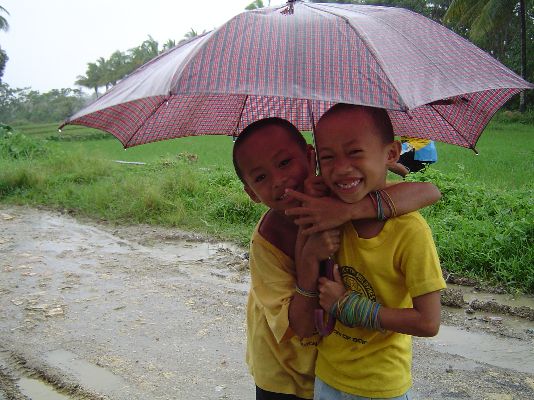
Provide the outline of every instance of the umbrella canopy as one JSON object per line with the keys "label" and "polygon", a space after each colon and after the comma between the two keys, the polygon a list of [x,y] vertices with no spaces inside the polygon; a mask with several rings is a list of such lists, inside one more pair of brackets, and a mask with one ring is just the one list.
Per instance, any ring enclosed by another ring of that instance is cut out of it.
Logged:
{"label": "umbrella canopy", "polygon": [[150,142],[192,135],[219,134],[235,135],[248,124],[263,117],[276,116],[290,120],[301,130],[310,130],[319,117],[332,105],[339,102],[387,108],[397,135],[426,138],[473,148],[487,123],[501,106],[521,90],[534,87],[474,45],[441,25],[419,14],[401,8],[357,5],[291,2],[290,7],[275,7],[243,12],[215,30],[177,46],[142,66],[94,102],[65,121],[63,125],[78,124],[105,130],[118,138],[125,148]]}

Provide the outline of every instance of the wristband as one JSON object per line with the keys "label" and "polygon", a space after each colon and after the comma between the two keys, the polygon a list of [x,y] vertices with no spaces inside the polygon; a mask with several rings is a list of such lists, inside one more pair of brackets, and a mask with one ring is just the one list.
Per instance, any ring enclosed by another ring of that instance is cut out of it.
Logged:
{"label": "wristband", "polygon": [[311,291],[305,290],[296,285],[295,288],[295,292],[305,297],[311,298],[315,298],[319,297],[319,293],[316,291]]}

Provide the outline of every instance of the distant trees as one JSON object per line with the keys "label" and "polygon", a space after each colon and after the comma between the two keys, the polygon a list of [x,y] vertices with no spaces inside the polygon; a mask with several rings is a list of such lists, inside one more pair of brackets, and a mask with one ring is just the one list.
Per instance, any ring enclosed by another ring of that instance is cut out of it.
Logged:
{"label": "distant trees", "polygon": [[[1,83],[6,64],[9,58],[4,50],[0,47],[0,81]],[[8,21],[1,14],[5,12],[8,16],[10,14],[9,13],[6,9],[1,6],[0,6],[0,31],[8,31],[9,27]]]}
{"label": "distant trees", "polygon": [[[104,87],[108,89],[140,66],[156,56],[160,53],[158,42],[149,35],[147,40],[143,41],[140,45],[125,52],[118,50],[111,54],[108,60],[101,56],[96,62],[88,62],[85,75],[78,76],[74,84],[93,90],[98,98],[99,92],[99,88]],[[164,46],[163,51],[168,49],[175,42],[169,39]]]}
{"label": "distant trees", "polygon": [[[443,19],[445,23],[450,24],[460,29],[465,29],[464,33],[475,43],[489,51],[502,62],[519,72],[524,79],[529,79],[528,70],[532,71],[532,58],[529,66],[527,62],[527,52],[534,50],[533,44],[534,40],[534,1],[530,0],[453,0]],[[525,97],[523,92],[520,101],[520,111],[524,111],[526,107]]]}
{"label": "distant trees", "polygon": [[8,84],[4,83],[0,83],[0,122],[8,123],[17,122],[33,122],[37,123],[48,122],[60,122],[80,109],[86,104],[89,99],[83,93],[80,89],[72,89],[68,88],[60,89],[55,89],[42,94],[29,88],[19,89],[10,88]]}
{"label": "distant trees", "polygon": [[[79,75],[75,82],[76,85],[87,88],[94,92],[96,97],[100,96],[99,89],[104,87],[107,90],[136,69],[160,54],[176,46],[176,41],[171,39],[167,40],[160,49],[159,44],[150,34],[147,39],[138,46],[130,49],[125,52],[118,50],[111,54],[108,59],[101,57],[94,62],[88,62],[85,75]],[[198,32],[192,29],[184,35],[184,40],[199,36]]]}

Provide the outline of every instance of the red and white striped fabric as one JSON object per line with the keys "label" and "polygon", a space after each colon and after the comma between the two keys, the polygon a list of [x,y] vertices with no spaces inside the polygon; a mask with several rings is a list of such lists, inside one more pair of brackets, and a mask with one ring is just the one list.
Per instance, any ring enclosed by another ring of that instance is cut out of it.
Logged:
{"label": "red and white striped fabric", "polygon": [[312,124],[332,105],[339,102],[373,106],[388,109],[397,135],[428,138],[473,149],[484,128],[496,111],[514,95],[522,90],[534,87],[474,45],[441,25],[423,16],[401,8],[338,4],[296,3],[291,14],[283,13],[284,7],[260,9],[239,14],[218,29],[179,45],[141,67],[87,107],[63,123],[90,126],[110,132],[126,147],[184,136],[212,134],[236,135],[248,124],[263,117],[276,116],[288,119],[302,130],[311,130]]}

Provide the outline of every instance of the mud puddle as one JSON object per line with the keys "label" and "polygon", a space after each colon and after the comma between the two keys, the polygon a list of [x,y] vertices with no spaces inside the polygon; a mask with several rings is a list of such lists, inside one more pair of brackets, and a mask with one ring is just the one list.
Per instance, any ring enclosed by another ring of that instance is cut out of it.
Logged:
{"label": "mud puddle", "polygon": [[51,400],[68,400],[72,399],[72,398],[57,392],[51,385],[46,384],[46,383],[36,379],[24,377],[21,377],[16,383],[19,388],[22,394],[30,399]]}
{"label": "mud puddle", "polygon": [[443,353],[459,355],[472,360],[503,368],[530,374],[534,374],[534,346],[530,343],[519,339],[499,337],[484,333],[470,332],[460,328],[452,326],[441,326],[439,333],[436,337],[424,340],[433,348]]}

